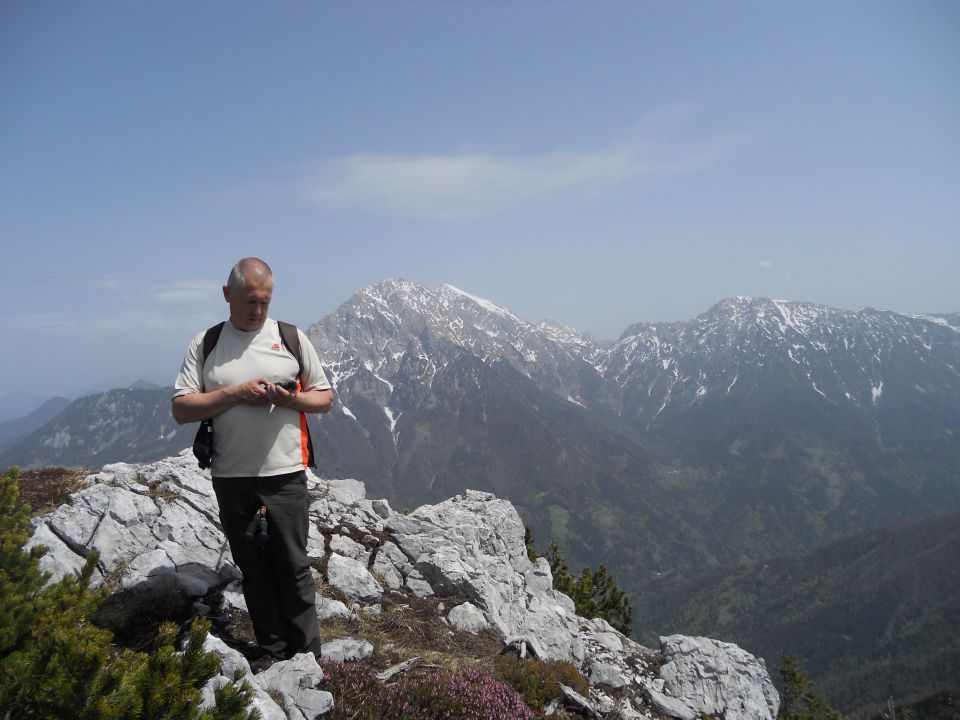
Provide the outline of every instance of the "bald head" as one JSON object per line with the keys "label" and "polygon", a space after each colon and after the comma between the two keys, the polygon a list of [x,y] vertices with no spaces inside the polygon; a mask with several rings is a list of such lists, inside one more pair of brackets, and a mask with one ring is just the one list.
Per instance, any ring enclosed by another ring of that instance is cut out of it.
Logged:
{"label": "bald head", "polygon": [[236,289],[245,288],[251,283],[260,284],[273,280],[273,273],[268,264],[259,258],[249,257],[240,260],[233,266],[228,277],[227,286]]}
{"label": "bald head", "polygon": [[266,321],[273,288],[273,276],[270,267],[262,260],[250,257],[238,261],[231,270],[227,283],[223,288],[224,297],[230,308],[230,321],[236,329],[244,331],[256,331],[262,328]]}

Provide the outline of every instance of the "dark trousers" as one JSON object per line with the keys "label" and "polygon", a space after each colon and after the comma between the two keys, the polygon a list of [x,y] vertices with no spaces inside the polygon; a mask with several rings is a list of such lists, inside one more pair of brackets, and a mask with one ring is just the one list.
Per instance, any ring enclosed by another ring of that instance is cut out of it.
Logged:
{"label": "dark trousers", "polygon": [[[315,587],[306,550],[309,516],[305,473],[301,471],[276,477],[214,478],[213,485],[219,503],[221,524],[230,546],[233,558],[243,575],[243,591],[258,643],[264,650],[277,657],[288,658],[299,652],[320,652],[319,630],[315,602]],[[256,542],[243,536],[260,505],[265,505],[269,539],[265,547],[258,547]]]}

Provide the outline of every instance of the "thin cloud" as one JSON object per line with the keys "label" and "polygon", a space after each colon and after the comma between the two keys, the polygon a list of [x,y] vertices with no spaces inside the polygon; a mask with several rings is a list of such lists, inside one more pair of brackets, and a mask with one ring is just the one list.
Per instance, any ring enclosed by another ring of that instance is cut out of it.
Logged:
{"label": "thin cloud", "polygon": [[374,210],[408,216],[434,218],[467,218],[491,214],[535,199],[557,195],[564,192],[597,193],[640,177],[700,171],[716,163],[729,145],[729,139],[677,143],[665,140],[658,131],[653,137],[632,139],[617,146],[578,153],[556,153],[529,155],[510,155],[491,153],[464,153],[413,155],[361,153],[318,161],[312,165],[303,184],[302,196],[320,207]]}
{"label": "thin cloud", "polygon": [[771,269],[773,267],[773,263],[771,261],[767,260],[760,260],[759,265],[762,269],[767,270]]}
{"label": "thin cloud", "polygon": [[155,301],[161,304],[192,304],[206,302],[220,297],[221,285],[210,281],[187,281],[162,285],[153,289],[152,294]]}
{"label": "thin cloud", "polygon": [[96,281],[91,285],[106,292],[99,300],[100,307],[93,311],[90,304],[86,305],[83,312],[40,313],[0,317],[0,328],[10,332],[40,330],[47,334],[71,337],[87,335],[104,336],[118,335],[130,338],[154,340],[158,337],[181,337],[186,327],[192,330],[209,320],[215,321],[223,303],[219,284],[212,281],[184,281],[158,284],[141,288],[131,283],[122,283],[119,287],[107,282]]}

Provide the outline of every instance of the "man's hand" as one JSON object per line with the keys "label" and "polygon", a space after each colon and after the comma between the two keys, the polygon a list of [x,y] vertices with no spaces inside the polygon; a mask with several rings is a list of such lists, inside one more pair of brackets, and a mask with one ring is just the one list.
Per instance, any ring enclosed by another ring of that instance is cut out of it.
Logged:
{"label": "man's hand", "polygon": [[274,405],[282,407],[292,407],[299,394],[299,390],[288,391],[276,384],[267,383],[262,387],[268,402]]}
{"label": "man's hand", "polygon": [[250,381],[227,388],[230,395],[236,404],[259,405],[264,405],[272,403],[271,402],[267,388],[273,387],[268,381],[262,378],[258,378]]}
{"label": "man's hand", "polygon": [[240,404],[259,406],[267,405],[271,402],[264,387],[269,382],[262,377],[247,382],[204,393],[192,393],[175,397],[172,402],[172,415],[179,425],[213,418],[225,411]]}
{"label": "man's hand", "polygon": [[267,394],[267,401],[277,406],[282,407],[309,414],[322,413],[328,412],[332,405],[333,399],[333,394],[331,390],[310,390],[304,391],[297,389],[288,391],[276,384],[267,384],[265,389]]}

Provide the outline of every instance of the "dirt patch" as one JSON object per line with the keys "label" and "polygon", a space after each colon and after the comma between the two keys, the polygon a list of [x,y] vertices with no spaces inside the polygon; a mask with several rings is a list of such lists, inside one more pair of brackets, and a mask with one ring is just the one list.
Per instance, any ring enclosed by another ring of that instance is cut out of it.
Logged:
{"label": "dirt patch", "polygon": [[183,589],[172,585],[122,590],[107,597],[89,618],[93,624],[111,631],[116,644],[139,651],[145,651],[151,648],[161,624],[168,621],[183,625],[194,616],[193,602]]}
{"label": "dirt patch", "polygon": [[18,480],[20,495],[18,504],[30,505],[30,516],[35,517],[50,512],[66,502],[70,494],[76,492],[82,487],[84,479],[91,473],[88,469],[81,468],[50,467],[21,471]]}

